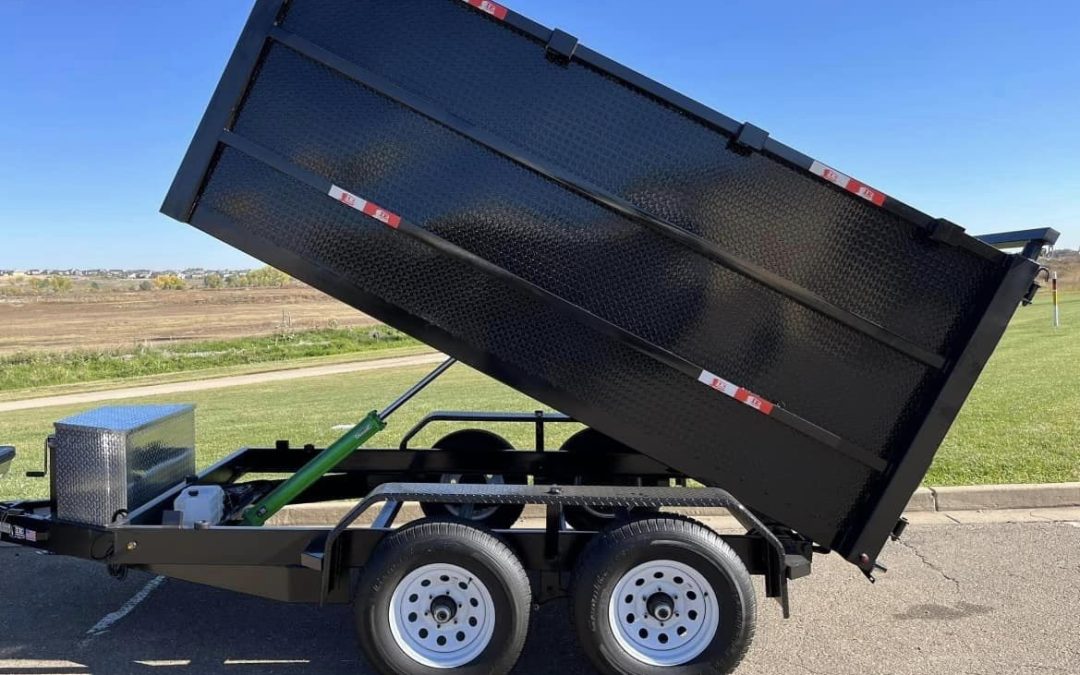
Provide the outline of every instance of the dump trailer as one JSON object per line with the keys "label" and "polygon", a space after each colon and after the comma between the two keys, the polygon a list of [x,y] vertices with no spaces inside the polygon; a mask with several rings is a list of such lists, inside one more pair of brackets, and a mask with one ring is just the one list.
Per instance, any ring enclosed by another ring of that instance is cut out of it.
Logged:
{"label": "dump trailer", "polygon": [[[902,512],[1015,311],[1035,294],[1039,252],[1058,237],[1049,228],[978,238],[775,140],[761,128],[724,116],[492,1],[258,0],[161,209],[432,346],[449,359],[381,411],[372,411],[327,449],[289,444],[245,449],[198,473],[187,468],[193,454],[189,407],[105,409],[60,422],[46,452],[53,466],[51,499],[0,504],[0,538],[28,546],[101,561],[117,576],[132,568],[289,602],[354,602],[360,647],[379,672],[507,672],[518,659],[533,604],[568,595],[582,648],[599,670],[616,673],[730,673],[748,650],[756,608],[751,576],[789,613],[788,583],[810,573],[813,554],[836,552],[873,581],[884,544],[903,531]],[[394,447],[366,448],[394,412],[458,360],[550,407],[551,411],[437,412],[425,418]],[[275,527],[273,517],[288,505],[334,499],[356,502],[334,527]],[[719,534],[672,508],[725,507],[745,531]],[[535,428],[533,448],[516,448],[486,427],[513,422]],[[429,448],[414,448],[413,438],[432,423],[458,427]],[[558,448],[546,448],[546,428],[570,422],[584,427]],[[514,527],[527,504],[543,505],[543,526]],[[419,502],[424,518],[395,528],[405,502]]]}

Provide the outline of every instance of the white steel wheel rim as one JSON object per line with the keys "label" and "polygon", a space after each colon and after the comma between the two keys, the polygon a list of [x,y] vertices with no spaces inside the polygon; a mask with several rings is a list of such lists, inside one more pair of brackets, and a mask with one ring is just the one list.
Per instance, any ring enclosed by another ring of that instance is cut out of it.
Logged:
{"label": "white steel wheel rim", "polygon": [[[396,644],[411,659],[425,666],[442,669],[456,668],[468,664],[480,655],[490,643],[495,624],[495,606],[487,587],[473,574],[461,567],[444,562],[418,567],[402,579],[395,588],[390,600],[389,616],[391,633]],[[449,602],[456,605],[450,618],[440,622],[437,617],[445,618]]]}
{"label": "white steel wheel rim", "polygon": [[[624,651],[636,660],[650,666],[669,667],[685,664],[698,656],[712,643],[719,625],[719,603],[711,585],[698,571],[685,563],[669,560],[655,560],[641,564],[625,573],[619,580],[609,601],[608,614],[615,640]],[[669,617],[663,621],[656,614]]]}
{"label": "white steel wheel rim", "polygon": [[[446,504],[445,507],[451,515],[468,520],[481,521],[491,517],[497,511],[497,506],[478,507],[474,504]],[[445,484],[460,484],[464,478],[464,474],[443,474],[440,481]],[[491,474],[484,474],[484,484],[491,485],[504,485],[505,481],[501,475]]]}

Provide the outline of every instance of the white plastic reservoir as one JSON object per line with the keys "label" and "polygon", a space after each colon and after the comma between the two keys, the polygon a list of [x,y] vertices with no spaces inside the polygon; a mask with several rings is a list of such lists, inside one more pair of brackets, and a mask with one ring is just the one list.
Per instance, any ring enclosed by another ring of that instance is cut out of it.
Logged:
{"label": "white plastic reservoir", "polygon": [[174,503],[174,510],[182,513],[182,528],[194,528],[198,522],[204,521],[210,525],[220,524],[224,517],[224,491],[220,486],[212,485],[201,485],[185,488],[176,499]]}

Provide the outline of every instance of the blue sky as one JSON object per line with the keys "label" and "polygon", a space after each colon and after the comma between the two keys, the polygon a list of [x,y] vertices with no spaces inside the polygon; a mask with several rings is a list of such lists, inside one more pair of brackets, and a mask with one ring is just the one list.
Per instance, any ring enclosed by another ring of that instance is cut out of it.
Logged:
{"label": "blue sky", "polygon": [[[681,0],[509,0],[510,8],[579,36],[582,42],[735,118],[754,122],[778,139],[923,210],[956,221],[973,233],[1047,225],[1063,230],[1062,246],[1080,246],[1080,3],[1062,0],[1035,3],[935,0],[892,2]],[[0,46],[0,268],[47,266],[238,266],[251,260],[211,238],[156,213],[249,10],[249,0],[140,1],[93,3],[70,0],[1,0],[0,24],[8,28]]]}

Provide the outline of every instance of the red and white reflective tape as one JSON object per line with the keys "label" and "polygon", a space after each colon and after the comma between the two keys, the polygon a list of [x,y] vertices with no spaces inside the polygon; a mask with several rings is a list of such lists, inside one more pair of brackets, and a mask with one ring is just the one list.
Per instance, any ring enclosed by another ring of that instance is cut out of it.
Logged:
{"label": "red and white reflective tape", "polygon": [[706,370],[702,370],[698,378],[699,381],[714,389],[767,415],[773,413],[774,404],[745,389],[734,384]]}
{"label": "red and white reflective tape", "polygon": [[508,9],[500,4],[486,0],[463,0],[470,5],[500,20],[505,20],[508,13]]}
{"label": "red and white reflective tape", "polygon": [[333,184],[328,193],[332,198],[381,222],[395,229],[400,225],[401,219],[398,215],[384,209],[373,203],[366,200]]}
{"label": "red and white reflective tape", "polygon": [[878,206],[882,206],[886,199],[886,195],[870,187],[851,177],[837,171],[815,160],[810,168],[811,172],[873,203]]}

